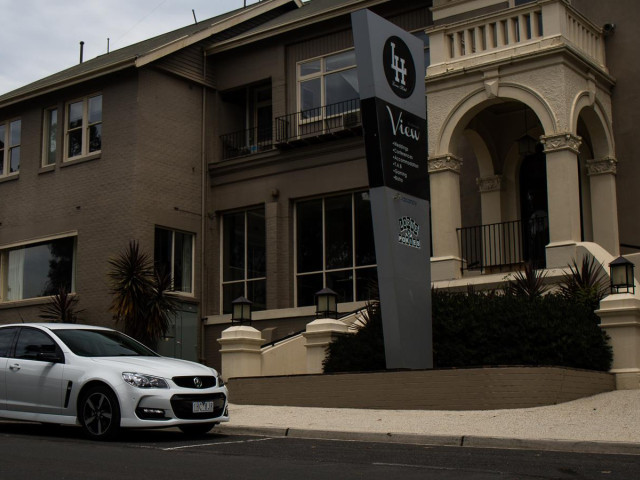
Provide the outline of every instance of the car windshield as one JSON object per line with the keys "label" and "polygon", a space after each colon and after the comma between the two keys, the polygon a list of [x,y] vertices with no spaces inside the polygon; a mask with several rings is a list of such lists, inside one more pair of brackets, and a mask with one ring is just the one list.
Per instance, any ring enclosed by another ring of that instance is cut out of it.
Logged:
{"label": "car windshield", "polygon": [[55,334],[65,343],[74,354],[86,357],[140,356],[159,356],[157,354],[142,344],[119,332],[110,330],[70,329],[63,329],[61,330],[55,330]]}

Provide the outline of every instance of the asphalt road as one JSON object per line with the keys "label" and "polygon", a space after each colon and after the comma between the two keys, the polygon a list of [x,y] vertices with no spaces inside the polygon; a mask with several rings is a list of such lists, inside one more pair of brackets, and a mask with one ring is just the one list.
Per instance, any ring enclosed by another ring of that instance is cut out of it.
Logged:
{"label": "asphalt road", "polygon": [[508,450],[370,443],[347,441],[311,440],[282,437],[276,438],[213,433],[197,439],[189,439],[179,432],[171,430],[131,431],[115,442],[101,443],[85,440],[78,428],[56,427],[8,422],[0,424],[0,480],[78,479],[149,479],[260,479],[303,480],[322,479],[466,479],[640,479],[640,456],[579,454],[522,450]]}

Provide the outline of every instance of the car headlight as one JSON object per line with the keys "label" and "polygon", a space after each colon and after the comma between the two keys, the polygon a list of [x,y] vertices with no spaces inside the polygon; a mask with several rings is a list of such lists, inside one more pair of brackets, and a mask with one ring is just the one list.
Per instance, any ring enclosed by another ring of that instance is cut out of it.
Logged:
{"label": "car headlight", "polygon": [[128,372],[123,372],[122,376],[125,382],[129,383],[131,385],[140,388],[169,388],[167,382],[162,378],[144,374]]}
{"label": "car headlight", "polygon": [[219,373],[217,373],[217,377],[218,387],[223,387],[225,385],[224,381],[222,377]]}

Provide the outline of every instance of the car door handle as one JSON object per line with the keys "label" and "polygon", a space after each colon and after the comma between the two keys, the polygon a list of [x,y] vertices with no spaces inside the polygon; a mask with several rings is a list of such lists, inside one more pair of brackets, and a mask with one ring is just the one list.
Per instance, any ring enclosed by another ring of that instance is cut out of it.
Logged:
{"label": "car door handle", "polygon": [[21,370],[19,369],[21,368],[19,364],[14,364],[9,366],[10,370],[15,371]]}

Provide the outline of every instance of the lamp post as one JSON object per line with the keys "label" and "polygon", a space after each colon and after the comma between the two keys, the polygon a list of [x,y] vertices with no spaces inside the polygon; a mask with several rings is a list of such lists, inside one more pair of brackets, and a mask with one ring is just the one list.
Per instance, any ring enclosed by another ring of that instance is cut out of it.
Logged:
{"label": "lamp post", "polygon": [[337,319],[337,293],[328,287],[316,292],[316,318],[332,318]]}
{"label": "lamp post", "polygon": [[611,287],[611,293],[635,293],[634,268],[634,264],[628,260],[621,256],[620,256],[609,264],[610,269]]}
{"label": "lamp post", "polygon": [[241,296],[232,301],[232,323],[241,323],[239,324],[247,323],[251,326],[251,308],[252,302],[245,297]]}

